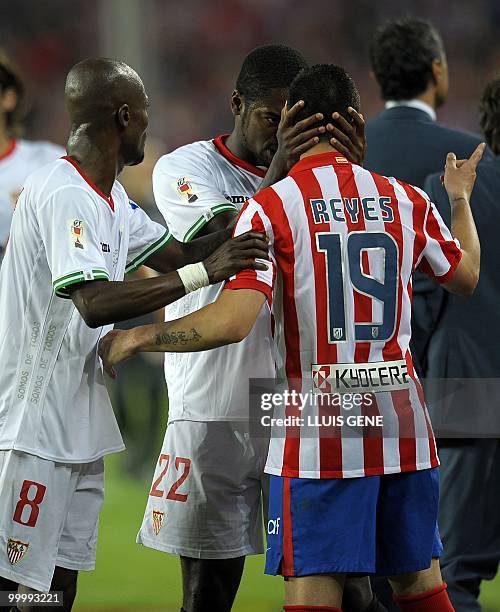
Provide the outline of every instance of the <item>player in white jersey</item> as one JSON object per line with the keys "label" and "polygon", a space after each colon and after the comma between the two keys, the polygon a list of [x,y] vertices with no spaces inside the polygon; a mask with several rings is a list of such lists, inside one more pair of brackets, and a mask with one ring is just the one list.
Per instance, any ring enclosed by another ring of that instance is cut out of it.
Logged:
{"label": "player in white jersey", "polygon": [[[169,397],[169,422],[155,472],[138,540],[140,544],[181,556],[184,591],[183,609],[195,612],[208,602],[221,612],[230,609],[241,578],[245,555],[263,553],[261,499],[262,476],[267,448],[266,440],[250,441],[248,427],[248,379],[274,377],[274,361],[272,353],[272,323],[269,310],[262,309],[252,333],[243,343],[203,353],[181,355],[169,352],[165,360],[165,374]],[[309,128],[315,117],[290,130],[285,122],[280,131],[278,151],[277,130],[289,83],[307,63],[299,52],[281,45],[270,45],[254,49],[244,61],[230,102],[236,123],[232,134],[186,145],[162,157],[154,168],[153,185],[156,203],[173,235],[179,240],[188,242],[197,236],[207,235],[232,223],[245,201],[261,188],[283,177],[288,167],[326,128]],[[175,319],[213,302],[221,292],[222,285],[213,285],[190,295],[167,307],[166,320]],[[291,109],[286,118],[290,123],[297,109]]]}
{"label": "player in white jersey", "polygon": [[[69,73],[66,84],[66,100],[71,122],[68,156],[42,167],[28,178],[13,216],[11,237],[0,275],[0,471],[0,591],[16,590],[18,584],[41,591],[64,590],[64,610],[70,610],[75,596],[77,571],[94,567],[98,517],[103,495],[103,456],[124,448],[105,387],[96,351],[98,339],[118,321],[154,311],[198,288],[228,277],[236,269],[261,266],[253,258],[267,255],[267,244],[260,234],[253,233],[242,240],[226,240],[228,231],[183,246],[164,227],[154,222],[130,199],[115,178],[124,166],[142,162],[148,118],[147,97],[139,77],[127,64],[98,58],[78,63]],[[122,282],[125,273],[144,263],[166,275],[147,280]]]}
{"label": "player in white jersey", "polygon": [[[266,271],[242,271],[227,283],[214,303],[174,321],[111,334],[101,342],[100,352],[107,370],[113,372],[113,365],[139,351],[202,351],[244,341],[252,333],[262,310],[272,306],[279,332],[276,342],[283,359],[287,396],[276,392],[274,422],[265,416],[273,401],[263,393],[259,419],[263,425],[274,425],[266,471],[272,476],[266,572],[286,576],[286,610],[320,610],[339,612],[346,574],[377,573],[389,576],[401,610],[416,612],[452,610],[439,570],[438,557],[442,549],[437,529],[438,464],[432,431],[408,348],[410,337],[411,275],[418,265],[452,292],[471,294],[479,278],[479,242],[468,202],[484,145],[479,146],[470,160],[458,162],[449,154],[444,177],[452,208],[453,237],[424,193],[404,183],[369,172],[347,160],[325,139],[302,155],[287,177],[252,197],[241,211],[234,234],[253,228],[267,232],[272,263]],[[289,103],[305,100],[303,115],[338,108],[346,116],[349,105],[359,108],[359,95],[351,78],[340,67],[320,65],[304,70],[290,86]],[[189,331],[192,336],[181,347],[172,339]],[[380,429],[363,423],[376,423],[375,416],[382,417]]]}
{"label": "player in white jersey", "polygon": [[20,119],[19,113],[22,108],[22,102],[24,87],[17,73],[6,56],[0,50],[0,264],[8,239],[14,206],[27,176],[36,169],[64,155],[65,151],[62,147],[48,142],[35,142],[22,139],[17,137]]}

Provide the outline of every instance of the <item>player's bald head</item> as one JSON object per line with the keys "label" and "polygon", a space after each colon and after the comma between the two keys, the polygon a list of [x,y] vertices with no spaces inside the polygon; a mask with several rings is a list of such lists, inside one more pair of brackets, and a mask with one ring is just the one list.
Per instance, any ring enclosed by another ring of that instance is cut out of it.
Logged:
{"label": "player's bald head", "polygon": [[123,62],[106,58],[90,58],[80,62],[71,68],[66,79],[65,94],[67,108],[72,123],[78,125],[85,123],[92,123],[110,116],[124,104],[134,106],[144,101],[146,97],[142,81],[137,73],[129,66]]}
{"label": "player's bald head", "polygon": [[116,60],[104,58],[91,58],[78,63],[70,71],[67,77],[65,91],[66,102],[71,124],[71,133],[68,143],[68,150],[77,150],[82,138],[88,143],[95,146],[96,151],[106,150],[108,157],[113,150],[117,152],[119,163],[123,165],[133,165],[141,162],[144,157],[144,149],[148,124],[148,101],[142,81],[136,72],[126,64]]}

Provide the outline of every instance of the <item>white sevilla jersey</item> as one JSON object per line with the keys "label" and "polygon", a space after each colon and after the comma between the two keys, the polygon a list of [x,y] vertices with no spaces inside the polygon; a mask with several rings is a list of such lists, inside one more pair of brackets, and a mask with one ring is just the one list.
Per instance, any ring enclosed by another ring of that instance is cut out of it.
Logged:
{"label": "white sevilla jersey", "polygon": [[8,149],[0,158],[0,257],[7,244],[12,217],[16,201],[27,177],[30,173],[44,165],[53,161],[66,154],[63,148],[49,142],[35,142],[24,140],[12,140]]}
{"label": "white sevilla jersey", "polygon": [[151,221],[138,206],[130,202],[123,187],[116,181],[109,198],[92,184],[70,158],[62,158],[34,172],[27,180],[13,216],[11,235],[0,274],[0,415],[0,450],[19,450],[54,461],[70,463],[90,462],[107,453],[123,449],[123,444],[107,393],[97,352],[97,342],[112,326],[91,329],[87,326],[69,298],[68,288],[73,284],[97,279],[123,281],[125,271],[133,268],[168,241],[168,234],[162,226]]}
{"label": "white sevilla jersey", "polygon": [[417,265],[440,283],[452,277],[462,252],[424,192],[394,179],[380,176],[350,163],[336,152],[306,157],[293,168],[288,177],[250,199],[241,214],[234,233],[239,234],[252,227],[268,234],[274,266],[267,271],[242,271],[225,286],[231,289],[252,288],[265,292],[269,300],[274,296],[278,348],[283,357],[289,389],[305,396],[290,400],[285,408],[274,410],[277,417],[286,418],[280,430],[273,431],[266,471],[275,475],[310,478],[356,477],[425,469],[438,465],[435,443],[420,385],[413,368],[410,352],[411,276]]}
{"label": "white sevilla jersey", "polygon": [[[256,192],[263,178],[265,171],[235,157],[225,146],[225,137],[219,137],[214,140],[196,142],[182,147],[164,156],[158,161],[153,173],[153,186],[156,203],[173,235],[180,241],[192,240],[214,216],[227,211],[239,211],[246,200]],[[250,378],[274,378],[274,365],[272,354],[271,326],[269,309],[263,309],[251,334],[242,342],[204,352],[190,353],[165,353],[165,375],[169,396],[169,422],[181,419],[199,421],[248,419],[248,382]],[[180,299],[166,308],[166,320],[177,319],[215,301],[222,288],[222,283],[203,288]]]}

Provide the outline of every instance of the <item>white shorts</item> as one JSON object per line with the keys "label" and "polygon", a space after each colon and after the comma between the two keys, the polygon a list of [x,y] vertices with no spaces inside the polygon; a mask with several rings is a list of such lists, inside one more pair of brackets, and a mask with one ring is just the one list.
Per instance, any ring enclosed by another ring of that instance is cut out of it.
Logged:
{"label": "white shorts", "polygon": [[137,538],[138,543],[162,551],[191,558],[212,559],[234,558],[264,552],[263,545],[262,490],[265,483],[263,471],[266,459],[268,442],[262,439],[250,439],[247,423],[217,421],[211,422],[176,421],[168,425],[159,459],[156,468],[142,525]]}
{"label": "white shorts", "polygon": [[98,524],[98,518],[104,495],[104,463],[102,458],[91,463],[79,464],[58,463],[13,450],[0,452],[0,576],[39,591],[47,592],[50,588],[55,566],[75,570],[93,570],[95,565]]}

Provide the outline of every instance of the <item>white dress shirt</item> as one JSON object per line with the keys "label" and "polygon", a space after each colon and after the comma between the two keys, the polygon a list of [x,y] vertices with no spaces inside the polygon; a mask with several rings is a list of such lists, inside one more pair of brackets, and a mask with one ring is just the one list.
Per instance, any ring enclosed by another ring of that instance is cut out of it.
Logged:
{"label": "white dress shirt", "polygon": [[411,100],[404,100],[396,101],[390,100],[385,103],[385,108],[389,109],[402,106],[408,107],[415,108],[424,112],[434,121],[436,121],[436,113],[434,109],[428,104],[418,99],[413,99]]}

